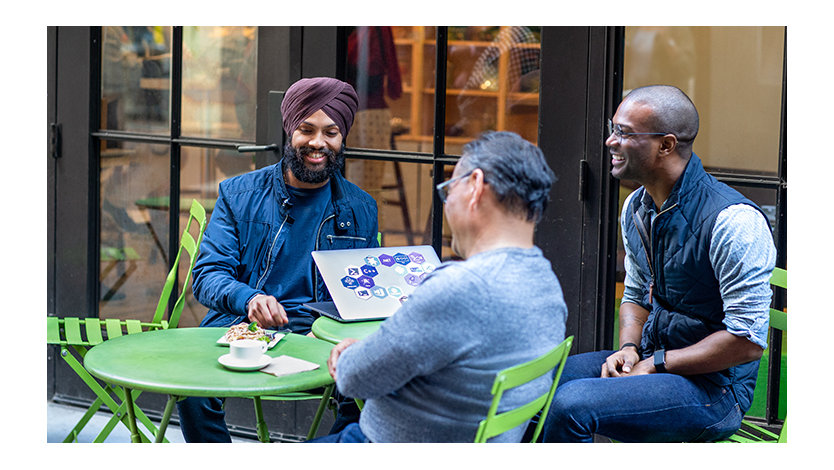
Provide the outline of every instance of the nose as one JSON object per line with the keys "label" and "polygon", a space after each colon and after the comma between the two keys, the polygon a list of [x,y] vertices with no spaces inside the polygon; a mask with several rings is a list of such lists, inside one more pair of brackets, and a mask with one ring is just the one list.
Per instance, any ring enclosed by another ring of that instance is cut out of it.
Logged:
{"label": "nose", "polygon": [[614,147],[614,146],[619,144],[620,142],[616,135],[614,133],[610,133],[606,139],[604,144],[608,147]]}
{"label": "nose", "polygon": [[325,144],[324,134],[320,131],[315,131],[311,137],[308,143],[309,146],[315,148],[323,148]]}

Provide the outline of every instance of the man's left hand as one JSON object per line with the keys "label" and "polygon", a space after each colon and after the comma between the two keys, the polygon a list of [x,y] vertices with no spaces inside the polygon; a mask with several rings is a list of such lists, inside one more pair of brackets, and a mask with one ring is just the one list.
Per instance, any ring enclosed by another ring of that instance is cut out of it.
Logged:
{"label": "man's left hand", "polygon": [[353,338],[348,338],[335,345],[332,350],[329,357],[327,363],[329,372],[332,378],[336,381],[336,364],[340,355],[346,348],[360,340]]}
{"label": "man's left hand", "polygon": [[631,376],[652,374],[657,372],[654,365],[654,361],[652,357],[642,360],[634,365],[629,373],[622,374],[622,376]]}

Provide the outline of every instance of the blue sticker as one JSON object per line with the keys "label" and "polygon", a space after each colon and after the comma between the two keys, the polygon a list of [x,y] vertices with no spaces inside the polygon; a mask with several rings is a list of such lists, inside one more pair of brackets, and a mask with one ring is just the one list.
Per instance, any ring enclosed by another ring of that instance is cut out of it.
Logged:
{"label": "blue sticker", "polygon": [[372,297],[371,291],[367,289],[363,288],[359,287],[361,288],[358,288],[354,291],[357,296],[361,299],[366,300]]}
{"label": "blue sticker", "polygon": [[388,288],[388,293],[392,296],[401,296],[403,292],[402,291],[399,287],[395,286],[392,286]]}
{"label": "blue sticker", "polygon": [[368,256],[364,258],[365,264],[371,266],[375,267],[380,265],[380,260],[377,258],[372,256]]}
{"label": "blue sticker", "polygon": [[398,253],[394,255],[394,257],[395,261],[399,264],[404,265],[408,265],[411,260],[408,256],[402,253]]}
{"label": "blue sticker", "polygon": [[357,266],[347,266],[346,269],[348,276],[355,277],[359,277],[361,274],[360,268]]}
{"label": "blue sticker", "polygon": [[387,297],[388,293],[387,293],[386,289],[380,286],[375,286],[371,291],[374,296],[378,298],[383,298]]}
{"label": "blue sticker", "polygon": [[349,276],[346,276],[341,279],[343,286],[349,289],[354,289],[358,287],[358,283],[357,279],[354,278]]}
{"label": "blue sticker", "polygon": [[373,288],[375,284],[371,277],[364,276],[360,276],[357,280],[360,286],[361,286],[368,289]]}
{"label": "blue sticker", "polygon": [[361,271],[365,276],[372,277],[377,276],[378,272],[375,267],[367,265],[363,265],[360,269],[361,269]]}

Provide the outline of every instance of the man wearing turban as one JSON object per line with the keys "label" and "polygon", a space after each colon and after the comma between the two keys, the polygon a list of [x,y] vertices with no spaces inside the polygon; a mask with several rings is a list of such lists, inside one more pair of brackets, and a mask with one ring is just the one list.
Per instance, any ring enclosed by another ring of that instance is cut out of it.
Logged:
{"label": "man wearing turban", "polygon": [[[194,268],[193,294],[209,311],[199,326],[226,327],[243,322],[256,322],[264,328],[284,328],[299,334],[310,334],[313,318],[303,303],[330,300],[330,296],[312,260],[311,251],[377,247],[377,204],[370,196],[341,175],[344,144],[358,106],[358,96],[351,85],[333,78],[319,77],[299,80],[286,91],[282,104],[283,128],[288,138],[282,160],[276,164],[220,182],[217,202],[206,230]],[[177,403],[183,434],[187,442],[231,442],[225,422],[221,399],[192,397]]]}

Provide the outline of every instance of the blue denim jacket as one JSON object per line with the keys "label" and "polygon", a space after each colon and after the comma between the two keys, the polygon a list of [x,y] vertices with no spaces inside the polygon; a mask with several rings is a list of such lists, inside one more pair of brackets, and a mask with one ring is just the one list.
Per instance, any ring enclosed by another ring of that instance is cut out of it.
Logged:
{"label": "blue denim jacket", "polygon": [[[193,272],[194,276],[193,291],[197,300],[210,309],[200,326],[229,326],[245,320],[247,301],[258,293],[267,293],[261,290],[271,271],[282,267],[277,255],[286,239],[287,231],[281,229],[287,224],[289,195],[283,177],[283,161],[273,165],[223,181],[219,186],[219,195],[204,236]],[[330,182],[332,198],[315,235],[317,250],[364,248],[378,246],[377,237],[378,228],[376,203],[371,196],[339,175],[334,175]],[[317,269],[314,276],[313,301],[329,300],[330,296]]]}

